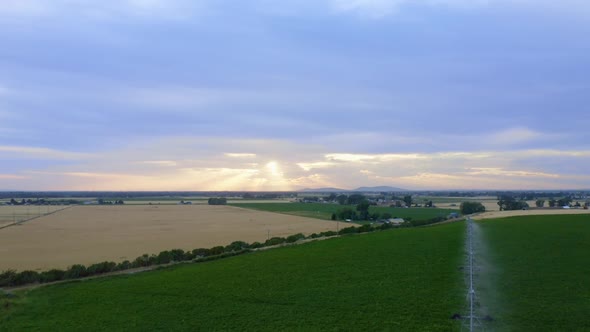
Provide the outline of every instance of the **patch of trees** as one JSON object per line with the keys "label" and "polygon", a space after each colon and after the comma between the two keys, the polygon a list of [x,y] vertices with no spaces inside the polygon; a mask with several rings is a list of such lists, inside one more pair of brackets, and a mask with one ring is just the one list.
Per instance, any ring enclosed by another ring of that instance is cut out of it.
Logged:
{"label": "patch of trees", "polygon": [[338,210],[337,213],[332,215],[332,220],[377,220],[382,216],[378,213],[370,213],[369,209],[372,204],[367,200],[363,200],[356,205],[355,209],[349,208],[349,207]]}
{"label": "patch of trees", "polygon": [[107,200],[100,198],[98,200],[98,204],[101,205],[121,205],[125,204],[123,200]]}
{"label": "patch of trees", "polygon": [[485,212],[485,208],[483,204],[479,202],[471,202],[467,201],[461,203],[460,208],[461,213],[465,215],[470,214],[482,212]]}
{"label": "patch of trees", "polygon": [[208,199],[208,204],[211,205],[227,205],[227,199],[224,197],[218,197],[220,198],[214,197],[212,197]]}
{"label": "patch of trees", "polygon": [[306,203],[318,203],[320,201],[320,197],[316,196],[307,196],[300,199],[299,198],[299,202]]}
{"label": "patch of trees", "polygon": [[355,194],[347,195],[343,194],[337,195],[333,193],[324,199],[327,201],[332,202],[336,202],[341,205],[357,205],[367,200],[366,196],[365,196],[361,194]]}
{"label": "patch of trees", "polygon": [[500,207],[500,211],[517,210],[527,209],[530,206],[524,201],[516,200],[516,198],[512,196],[501,196],[498,201],[497,203]]}
{"label": "patch of trees", "polygon": [[11,198],[8,204],[11,205],[70,205],[81,204],[82,202],[78,200],[72,199],[49,200],[43,199],[44,198],[38,199],[22,199],[18,200]]}

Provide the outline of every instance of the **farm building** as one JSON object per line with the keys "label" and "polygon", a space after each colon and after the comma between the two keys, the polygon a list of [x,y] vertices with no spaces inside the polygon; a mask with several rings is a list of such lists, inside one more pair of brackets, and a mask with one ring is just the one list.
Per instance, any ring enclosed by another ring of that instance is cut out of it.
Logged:
{"label": "farm building", "polygon": [[406,221],[402,218],[389,218],[391,219],[387,219],[386,223],[392,224],[393,225],[400,225]]}

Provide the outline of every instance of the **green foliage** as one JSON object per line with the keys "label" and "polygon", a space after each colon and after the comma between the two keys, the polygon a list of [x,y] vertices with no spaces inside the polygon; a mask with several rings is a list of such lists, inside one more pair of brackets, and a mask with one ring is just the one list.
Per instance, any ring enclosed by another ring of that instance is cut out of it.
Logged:
{"label": "green foliage", "polygon": [[262,243],[258,242],[253,242],[250,246],[251,249],[255,249],[262,248],[264,245]]}
{"label": "green foliage", "polygon": [[208,199],[208,204],[211,205],[225,205],[227,204],[227,200],[225,197],[217,198],[213,197]]}
{"label": "green foliage", "polygon": [[462,202],[460,206],[460,210],[462,214],[466,215],[475,213],[484,212],[485,212],[485,207],[482,203],[478,202],[472,202],[466,201],[468,202]]}
{"label": "green foliage", "polygon": [[370,224],[365,224],[357,228],[357,232],[360,233],[371,232],[375,230]]}
{"label": "green foliage", "polygon": [[286,242],[286,239],[281,237],[275,237],[271,238],[266,241],[265,242],[265,246],[272,246],[282,244]]}
{"label": "green foliage", "polygon": [[339,234],[333,231],[324,231],[326,232],[322,232],[321,231],[320,236],[325,237],[330,237],[338,235]]}
{"label": "green foliage", "polygon": [[246,249],[247,249],[251,246],[249,244],[243,241],[235,241],[230,244],[231,245],[226,246],[224,251],[227,252],[236,251],[240,251]]}
{"label": "green foliage", "polygon": [[219,255],[223,253],[225,251],[223,246],[215,246],[217,247],[212,247],[209,251],[209,255],[212,256]]}
{"label": "green foliage", "polygon": [[405,197],[404,195],[403,201],[405,202],[406,206],[410,207],[412,205],[413,199],[412,201],[412,196],[410,195],[406,195]]}
{"label": "green foliage", "polygon": [[64,278],[67,279],[74,279],[84,277],[88,275],[85,265],[77,264],[76,265],[72,265],[66,272]]}
{"label": "green foliage", "polygon": [[364,195],[360,194],[353,194],[347,197],[347,204],[350,205],[356,205],[360,204],[364,201],[366,201],[366,197]]}
{"label": "green foliage", "polygon": [[12,286],[16,286],[35,283],[39,282],[40,276],[39,278],[39,273],[35,271],[26,270],[18,273],[16,275],[12,281]]}
{"label": "green foliage", "polygon": [[16,277],[17,273],[15,270],[7,270],[0,273],[0,287],[4,287],[11,286]]}
{"label": "green foliage", "polygon": [[359,213],[359,218],[362,220],[368,220],[369,218],[369,209],[370,205],[368,201],[366,200],[362,200],[356,207],[356,209]]}
{"label": "green foliage", "polygon": [[206,257],[210,255],[210,250],[206,248],[200,248],[192,250],[192,254],[197,258]]}
{"label": "green foliage", "polygon": [[546,200],[538,199],[535,203],[536,207],[540,207],[538,208],[544,207],[545,201]]}
{"label": "green foliage", "polygon": [[305,239],[305,235],[301,233],[299,233],[297,234],[291,235],[286,238],[286,242],[289,243],[293,243],[299,240],[304,239]]}
{"label": "green foliage", "polygon": [[89,266],[86,270],[86,274],[89,275],[94,275],[106,273],[114,271],[116,268],[117,264],[113,262],[103,262],[95,264]]}
{"label": "green foliage", "polygon": [[132,265],[130,261],[126,260],[118,264],[117,265],[116,270],[126,270],[132,268]]}
{"label": "green foliage", "polygon": [[350,208],[343,208],[337,212],[337,215],[338,219],[343,220],[354,220],[358,219],[356,212]]}
{"label": "green foliage", "polygon": [[56,269],[52,269],[52,270],[41,272],[39,276],[39,282],[44,283],[52,282],[57,281],[63,280],[65,277],[66,272],[62,270]]}
{"label": "green foliage", "polygon": [[354,234],[358,233],[358,232],[356,227],[349,227],[341,229],[340,229],[338,233],[339,235]]}
{"label": "green foliage", "polygon": [[499,200],[497,204],[499,205],[501,211],[516,210],[520,210],[528,208],[530,206],[525,202],[527,201],[519,201],[515,199],[515,198],[511,196],[504,195],[499,198]]}
{"label": "green foliage", "polygon": [[350,331],[440,331],[459,330],[459,323],[448,318],[463,307],[463,274],[456,268],[462,264],[464,227],[459,223],[428,228],[403,229],[335,239],[259,252],[201,264],[180,265],[151,272],[106,278],[39,288],[28,292],[25,300],[8,312],[0,312],[0,330],[12,331],[31,330],[53,331],[106,330],[148,331],[159,330],[171,331],[220,330],[279,331],[309,330]]}
{"label": "green foliage", "polygon": [[157,264],[167,264],[171,262],[172,261],[172,257],[170,252],[166,250],[161,252],[160,252],[157,257]]}

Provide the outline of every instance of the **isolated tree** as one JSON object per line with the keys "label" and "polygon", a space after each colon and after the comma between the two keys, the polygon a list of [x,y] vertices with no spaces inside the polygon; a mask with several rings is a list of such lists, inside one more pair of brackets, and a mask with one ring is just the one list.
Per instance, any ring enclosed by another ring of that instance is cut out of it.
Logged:
{"label": "isolated tree", "polygon": [[412,196],[410,195],[405,195],[403,199],[403,200],[406,204],[406,206],[411,207],[412,203]]}
{"label": "isolated tree", "polygon": [[461,213],[465,215],[470,214],[482,212],[485,212],[485,207],[482,203],[478,202],[465,202],[461,203],[460,208]]}
{"label": "isolated tree", "polygon": [[555,207],[557,203],[558,202],[554,199],[550,199],[548,203],[550,207]]}
{"label": "isolated tree", "polygon": [[544,208],[545,200],[538,199],[537,201],[536,199],[535,205],[536,203],[536,207],[542,208],[543,206]]}
{"label": "isolated tree", "polygon": [[359,213],[359,218],[362,220],[367,220],[369,217],[369,211],[370,203],[366,200],[364,200],[357,204],[356,209]]}
{"label": "isolated tree", "polygon": [[339,210],[337,213],[338,218],[342,220],[350,219],[351,220],[355,220],[356,218],[356,212],[353,210],[349,208],[346,208]]}

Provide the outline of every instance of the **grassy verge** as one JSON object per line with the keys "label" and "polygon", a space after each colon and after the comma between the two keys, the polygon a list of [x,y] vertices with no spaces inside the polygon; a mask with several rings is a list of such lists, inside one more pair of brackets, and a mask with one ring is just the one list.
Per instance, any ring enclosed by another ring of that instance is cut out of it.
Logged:
{"label": "grassy verge", "polygon": [[87,329],[96,330],[282,330],[358,330],[435,331],[458,329],[458,323],[448,318],[463,305],[463,284],[461,271],[464,228],[461,223],[428,228],[400,229],[357,236],[350,236],[250,254],[202,264],[183,265],[137,275],[112,277],[45,287],[30,291],[7,312],[0,312],[0,330],[27,330],[62,331]]}

